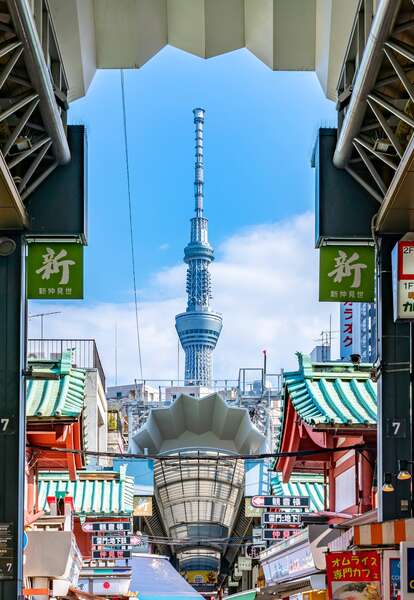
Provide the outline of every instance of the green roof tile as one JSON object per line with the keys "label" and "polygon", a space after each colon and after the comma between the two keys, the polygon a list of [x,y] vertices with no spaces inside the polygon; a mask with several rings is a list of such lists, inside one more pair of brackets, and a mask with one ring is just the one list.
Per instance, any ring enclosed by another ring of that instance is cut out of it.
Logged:
{"label": "green roof tile", "polygon": [[285,496],[305,496],[310,498],[310,510],[315,512],[324,511],[324,505],[323,500],[324,496],[324,489],[323,476],[315,474],[310,474],[302,473],[292,474],[288,483],[283,483],[279,473],[274,472],[271,479],[272,492],[274,495]]}
{"label": "green roof tile", "polygon": [[39,484],[38,488],[39,508],[47,513],[50,511],[47,501],[47,496],[55,496],[57,492],[63,492],[74,498],[75,514],[92,516],[105,515],[132,514],[133,508],[134,478],[117,472],[115,479],[113,472],[100,471],[96,472],[82,472],[79,479],[73,482],[69,480],[69,474],[60,472],[39,472]]}
{"label": "green roof tile", "polygon": [[72,367],[72,351],[62,352],[61,360],[52,361],[30,360],[29,364],[33,370],[34,374],[45,374],[57,376],[57,379],[29,379],[27,383],[26,412],[28,417],[79,417],[84,406],[85,390],[86,370]]}
{"label": "green roof tile", "polygon": [[352,363],[312,363],[306,355],[298,353],[299,365],[298,371],[284,373],[284,383],[287,394],[291,399],[298,416],[305,422],[312,425],[321,424],[353,425],[376,424],[376,385],[370,378],[371,365],[360,364],[358,370]]}

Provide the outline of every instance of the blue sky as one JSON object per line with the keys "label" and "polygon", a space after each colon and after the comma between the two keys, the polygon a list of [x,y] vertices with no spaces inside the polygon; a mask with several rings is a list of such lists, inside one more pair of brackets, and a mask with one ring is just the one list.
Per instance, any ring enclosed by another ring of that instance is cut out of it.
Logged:
{"label": "blue sky", "polygon": [[[182,261],[183,249],[189,238],[189,220],[193,213],[194,147],[193,107],[200,106],[206,109],[205,137],[206,211],[210,225],[210,240],[216,251],[216,261],[213,265],[213,308],[223,313],[224,328],[215,353],[215,377],[236,377],[238,367],[260,364],[262,349],[268,349],[271,370],[296,367],[295,350],[309,352],[332,315],[335,323],[339,306],[317,302],[317,254],[313,246],[314,173],[309,164],[318,126],[335,126],[335,105],[325,99],[315,73],[277,73],[268,68],[245,49],[208,60],[204,60],[168,46],[140,69],[125,71],[128,132],[137,273],[140,307],[144,373],[145,378],[174,377],[177,373],[177,342],[173,316],[185,309],[185,269]],[[114,382],[114,327],[118,327],[118,384],[138,377],[134,319],[120,76],[120,71],[98,71],[85,98],[71,104],[70,122],[86,124],[88,139],[89,173],[89,245],[86,251],[85,300],[69,303],[31,302],[30,312],[63,311],[45,322],[45,337],[96,337],[109,382]],[[30,320],[30,336],[39,336],[39,319]]]}
{"label": "blue sky", "polygon": [[[274,73],[245,49],[206,61],[168,46],[141,69],[125,72],[127,113],[136,252],[139,288],[145,288],[151,273],[180,261],[189,233],[189,221],[193,208],[193,174],[194,152],[192,108],[199,105],[206,109],[205,151],[206,173],[206,213],[210,220],[210,239],[216,247],[227,237],[243,227],[276,221],[313,208],[314,194],[313,174],[309,161],[317,127],[322,124],[335,122],[334,104],[325,99],[314,73]],[[88,301],[124,301],[128,299],[131,287],[126,181],[122,127],[120,71],[100,71],[96,76],[86,97],[71,105],[70,121],[87,125],[89,150],[89,247],[87,251],[86,292]]]}

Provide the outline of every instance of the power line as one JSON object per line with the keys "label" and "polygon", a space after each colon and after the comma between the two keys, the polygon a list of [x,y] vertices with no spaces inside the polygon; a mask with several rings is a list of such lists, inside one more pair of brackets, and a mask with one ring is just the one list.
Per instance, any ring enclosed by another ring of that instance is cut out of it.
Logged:
{"label": "power line", "polygon": [[27,447],[43,451],[88,456],[114,458],[135,459],[139,460],[144,459],[149,459],[161,462],[175,462],[179,464],[186,461],[197,461],[197,462],[210,461],[219,462],[241,460],[252,460],[278,458],[302,457],[354,450],[360,452],[367,450],[373,450],[375,449],[364,444],[358,444],[333,448],[322,448],[310,450],[303,450],[287,452],[261,453],[255,454],[237,454],[213,456],[177,455],[162,455],[139,453],[120,453],[73,449],[59,448],[51,446],[44,446],[27,444]]}
{"label": "power line", "polygon": [[138,303],[137,294],[136,275],[135,256],[134,237],[132,213],[131,191],[130,180],[129,159],[126,110],[124,72],[121,68],[120,72],[121,76],[122,106],[123,116],[124,141],[125,151],[126,169],[127,181],[128,201],[129,223],[130,236],[131,258],[133,280],[135,312],[136,332],[138,357],[139,361],[140,374],[141,380],[143,377],[141,349],[139,319]]}

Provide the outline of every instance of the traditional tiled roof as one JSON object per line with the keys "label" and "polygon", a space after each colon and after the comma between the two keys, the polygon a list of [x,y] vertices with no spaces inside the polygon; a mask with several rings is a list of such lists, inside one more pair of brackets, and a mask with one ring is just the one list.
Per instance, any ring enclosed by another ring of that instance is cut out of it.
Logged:
{"label": "traditional tiled roof", "polygon": [[39,376],[44,373],[50,376],[56,376],[56,379],[40,378],[29,379],[27,385],[26,413],[28,417],[79,417],[84,405],[86,370],[72,366],[72,351],[64,351],[59,359],[54,361],[30,360],[29,365],[32,369],[34,374]]}
{"label": "traditional tiled roof", "polygon": [[70,481],[68,473],[56,472],[39,472],[38,499],[39,510],[50,512],[47,500],[47,496],[56,496],[58,492],[63,492],[74,499],[75,513],[82,515],[96,516],[103,515],[132,514],[133,508],[134,478],[125,475],[122,469],[121,473],[104,471],[92,472],[81,472],[78,481]]}
{"label": "traditional tiled roof", "polygon": [[310,498],[310,510],[318,512],[324,510],[324,487],[323,476],[315,474],[309,474],[299,473],[291,475],[288,483],[283,483],[280,474],[276,472],[272,476],[272,493],[277,496],[305,496]]}
{"label": "traditional tiled roof", "polygon": [[284,383],[288,394],[298,415],[305,422],[312,425],[319,424],[341,424],[346,425],[369,424],[375,424],[377,419],[377,408],[376,385],[372,380],[370,371],[372,367],[362,364],[357,369],[354,364],[341,362],[323,363],[312,363],[308,356],[298,353],[299,365],[299,371],[284,373]]}

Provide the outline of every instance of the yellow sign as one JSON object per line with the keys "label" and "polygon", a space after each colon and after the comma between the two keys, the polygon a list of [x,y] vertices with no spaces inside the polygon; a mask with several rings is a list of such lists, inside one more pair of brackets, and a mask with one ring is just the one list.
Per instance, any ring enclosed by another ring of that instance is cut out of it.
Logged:
{"label": "yellow sign", "polygon": [[251,502],[251,498],[246,496],[245,501],[245,517],[248,518],[253,518],[260,517],[263,513],[263,508],[258,508],[253,506]]}
{"label": "yellow sign", "polygon": [[195,570],[193,571],[188,571],[185,573],[185,577],[188,583],[195,585],[211,584],[215,584],[217,581],[217,573],[213,571]]}

